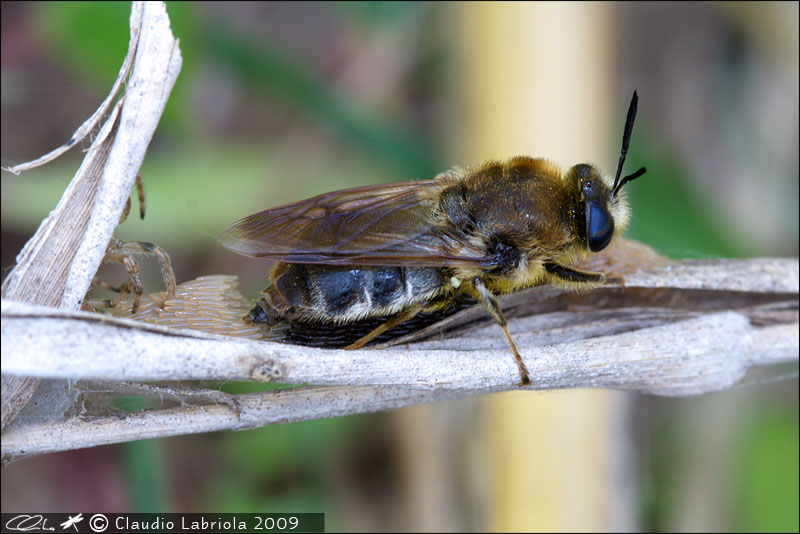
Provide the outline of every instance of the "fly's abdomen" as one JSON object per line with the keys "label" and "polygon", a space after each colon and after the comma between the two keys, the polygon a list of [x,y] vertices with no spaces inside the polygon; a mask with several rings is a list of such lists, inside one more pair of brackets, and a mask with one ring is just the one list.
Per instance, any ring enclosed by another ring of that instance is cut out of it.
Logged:
{"label": "fly's abdomen", "polygon": [[264,298],[260,304],[268,317],[261,321],[254,317],[255,322],[272,322],[285,319],[297,319],[344,323],[357,321],[367,318],[393,315],[413,304],[426,301],[444,292],[444,277],[440,269],[434,268],[386,267],[337,267],[307,264],[279,264],[271,274],[272,285],[265,290]]}

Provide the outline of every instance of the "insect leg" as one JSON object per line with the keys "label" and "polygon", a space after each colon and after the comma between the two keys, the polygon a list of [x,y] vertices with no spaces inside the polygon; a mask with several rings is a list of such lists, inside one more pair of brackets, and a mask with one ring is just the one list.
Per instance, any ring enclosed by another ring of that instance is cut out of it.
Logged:
{"label": "insect leg", "polygon": [[[135,181],[135,186],[137,190],[140,210],[140,218],[144,220],[145,212],[145,193],[143,181],[140,171],[136,176]],[[124,223],[127,219],[131,210],[131,196],[129,195],[126,201],[126,204],[120,217],[118,224]]]}
{"label": "insect leg", "polygon": [[130,213],[132,202],[131,203],[131,198],[129,195],[126,201],[126,204],[120,217],[118,224],[120,224],[124,223],[127,219]]}
{"label": "insect leg", "polygon": [[503,330],[505,336],[518,366],[520,375],[520,386],[525,386],[530,384],[530,380],[529,373],[507,329],[507,322],[503,314],[495,297],[490,290],[486,287],[481,279],[476,277],[471,281],[477,291],[479,299],[484,305],[490,314],[500,326]]}
{"label": "insect leg", "polygon": [[128,274],[128,280],[118,288],[110,288],[119,294],[105,304],[110,307],[117,307],[132,290],[135,295],[133,304],[130,312],[135,314],[138,309],[142,296],[143,290],[138,275],[138,262],[128,254],[120,252],[115,248],[116,244],[112,238],[112,242],[109,246],[103,259],[103,263],[108,263],[115,262],[120,263],[125,267]]}
{"label": "insect leg", "polygon": [[[132,255],[155,256],[159,261],[165,286],[168,292],[167,299],[173,299],[175,295],[176,281],[168,254],[161,247],[145,242],[124,242],[112,237],[106,251],[102,263],[108,263],[115,262],[123,264],[128,273],[128,281],[118,288],[111,288],[119,293],[115,298],[105,304],[110,307],[118,306],[129,293],[134,292],[135,296],[131,312],[136,313],[140,303],[143,291],[138,276],[139,265]],[[104,288],[108,284],[101,284]]]}
{"label": "insect leg", "polygon": [[555,282],[569,285],[594,286],[605,283],[606,278],[603,273],[583,271],[569,268],[555,263],[545,263],[544,268],[553,280]]}
{"label": "insect leg", "polygon": [[[95,276],[92,284],[117,292],[117,296],[104,304],[109,307],[116,307],[132,290],[136,295],[130,312],[135,314],[138,309],[143,293],[142,287],[138,277],[138,263],[132,256],[136,254],[148,256],[155,256],[158,260],[161,268],[163,280],[168,293],[167,298],[172,300],[175,295],[175,289],[177,284],[169,256],[162,248],[147,242],[124,242],[112,236],[107,248],[102,263],[118,262],[124,265],[128,273],[129,280],[116,289]],[[138,195],[140,211],[140,216],[143,220],[145,213],[145,192],[141,173],[136,173],[135,184]],[[119,221],[119,225],[126,221],[130,213],[131,207],[131,198],[129,195]]]}
{"label": "insect leg", "polygon": [[[138,172],[135,179],[135,184],[137,189],[140,211],[140,219],[144,219],[145,215],[145,192],[144,185],[142,177],[141,172]],[[130,202],[130,197],[128,198],[129,202]]]}
{"label": "insect leg", "polygon": [[396,316],[392,317],[358,340],[345,348],[345,350],[351,350],[358,349],[362,347],[384,332],[415,317],[425,306],[421,303],[408,308]]}
{"label": "insect leg", "polygon": [[113,252],[121,254],[134,255],[153,256],[157,258],[160,266],[164,283],[168,293],[167,298],[173,300],[175,293],[175,289],[177,284],[168,254],[159,246],[146,242],[135,241],[127,242],[118,241],[109,245],[109,252],[113,244],[114,248]]}

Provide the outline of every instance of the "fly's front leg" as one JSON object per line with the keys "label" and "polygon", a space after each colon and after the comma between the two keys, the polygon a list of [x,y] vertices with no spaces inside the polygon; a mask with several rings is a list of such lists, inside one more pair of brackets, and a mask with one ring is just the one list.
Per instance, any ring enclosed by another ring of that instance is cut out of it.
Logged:
{"label": "fly's front leg", "polygon": [[502,329],[518,366],[520,377],[520,386],[525,386],[530,385],[530,380],[529,373],[507,329],[507,322],[494,295],[485,285],[481,279],[476,277],[472,280],[472,284],[476,289],[479,299]]}
{"label": "fly's front leg", "polygon": [[549,279],[550,283],[557,286],[564,286],[577,289],[589,289],[594,288],[605,283],[606,278],[603,273],[597,272],[583,271],[566,267],[556,263],[545,263],[544,267]]}

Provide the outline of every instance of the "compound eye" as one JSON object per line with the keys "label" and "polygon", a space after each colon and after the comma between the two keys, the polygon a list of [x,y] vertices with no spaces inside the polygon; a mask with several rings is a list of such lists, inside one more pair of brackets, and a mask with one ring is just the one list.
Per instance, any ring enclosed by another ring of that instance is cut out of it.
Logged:
{"label": "compound eye", "polygon": [[594,252],[598,252],[602,250],[608,245],[612,238],[614,233],[614,224],[613,219],[606,207],[593,202],[587,202],[587,220],[588,246],[590,251]]}

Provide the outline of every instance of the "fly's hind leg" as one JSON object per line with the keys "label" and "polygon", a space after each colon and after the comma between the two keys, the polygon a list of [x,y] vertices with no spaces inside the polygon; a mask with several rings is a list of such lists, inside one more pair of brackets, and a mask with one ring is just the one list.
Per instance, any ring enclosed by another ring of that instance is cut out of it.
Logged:
{"label": "fly's hind leg", "polygon": [[361,348],[384,332],[401,324],[415,317],[425,306],[421,303],[408,308],[396,316],[392,317],[358,340],[345,348],[345,350],[353,350]]}
{"label": "fly's hind leg", "polygon": [[530,385],[530,378],[529,373],[507,329],[507,322],[493,293],[486,287],[481,279],[476,277],[471,281],[477,292],[479,299],[484,305],[490,314],[501,327],[518,366],[520,377],[520,386],[525,386]]}

